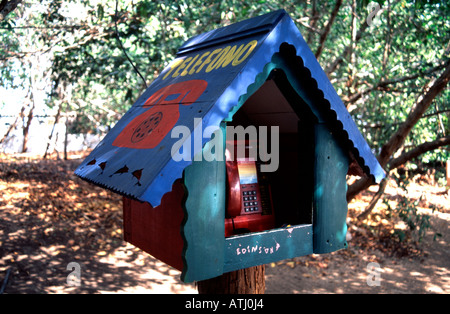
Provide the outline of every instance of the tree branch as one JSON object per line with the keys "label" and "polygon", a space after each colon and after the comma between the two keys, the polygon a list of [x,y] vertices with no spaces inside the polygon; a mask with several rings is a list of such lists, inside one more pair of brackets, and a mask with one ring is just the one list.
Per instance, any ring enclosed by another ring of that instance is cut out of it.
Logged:
{"label": "tree branch", "polygon": [[[450,145],[450,135],[445,137],[440,138],[434,141],[424,143],[394,159],[389,162],[388,166],[389,170],[394,169],[402,165],[416,157],[426,152],[434,150],[443,146]],[[387,183],[388,179],[386,178],[380,182],[379,188],[377,192],[374,196],[366,209],[362,213],[357,216],[358,219],[365,219],[372,211],[375,206],[381,198],[385,190]]]}
{"label": "tree branch", "polygon": [[0,139],[0,144],[1,144],[6,141],[10,133],[17,125],[17,123],[19,119],[19,117],[23,117],[25,109],[26,105],[22,106],[20,113],[16,116],[15,121],[11,124],[10,125],[7,131],[4,135],[2,139]]}
{"label": "tree branch", "polygon": [[[441,74],[439,78],[431,80],[425,87],[425,92],[420,96],[411,110],[407,118],[399,128],[383,146],[379,155],[378,158],[381,167],[385,168],[393,153],[399,149],[403,144],[406,138],[414,126],[431,104],[433,100],[447,85],[450,80],[450,65],[448,62],[445,69]],[[347,200],[349,201],[366,188],[372,184],[371,179],[367,177],[364,177],[348,187]]]}
{"label": "tree branch", "polygon": [[418,100],[411,110],[410,113],[405,121],[387,143],[384,144],[379,155],[378,159],[381,165],[385,166],[394,152],[400,148],[408,134],[429,107],[434,99],[447,85],[450,79],[450,62],[447,62],[447,65],[444,71],[438,79],[431,80],[426,89],[424,94],[420,96]]}
{"label": "tree branch", "polygon": [[450,64],[450,59],[449,59],[432,68],[425,71],[420,71],[417,73],[397,78],[382,80],[376,84],[369,87],[359,92],[354,94],[349,98],[344,100],[347,104],[351,104],[355,102],[365,95],[372,91],[384,88],[390,85],[404,82],[415,79],[419,77],[429,75],[435,72],[444,68]]}
{"label": "tree branch", "polygon": [[391,170],[396,168],[417,157],[425,153],[450,144],[450,135],[439,138],[435,140],[430,142],[426,142],[403,154],[396,158],[391,160],[388,164],[388,168]]}
{"label": "tree branch", "polygon": [[19,4],[23,1],[21,0],[9,0],[11,1],[6,0],[2,0],[0,4],[0,21],[4,20],[8,14],[14,10],[17,6]]}
{"label": "tree branch", "polygon": [[325,42],[328,35],[330,31],[339,10],[342,4],[342,0],[337,0],[335,6],[327,23],[320,37],[319,41],[319,45],[315,55],[315,56],[318,60],[320,56],[324,47]]}
{"label": "tree branch", "polygon": [[444,110],[439,110],[435,112],[425,115],[422,116],[422,118],[425,118],[433,116],[443,114],[441,113],[446,113],[450,112],[450,109],[442,109]]}
{"label": "tree branch", "polygon": [[4,9],[8,1],[9,0],[2,0],[0,3],[0,12]]}
{"label": "tree branch", "polygon": [[83,40],[81,40],[71,45],[64,46],[60,46],[59,43],[63,41],[63,38],[60,38],[52,42],[50,46],[46,46],[41,49],[34,51],[8,52],[10,54],[0,59],[0,61],[7,61],[13,59],[19,59],[27,57],[29,55],[40,53],[45,53],[51,50],[59,53],[63,52],[67,50],[75,49],[84,45],[93,40],[97,40],[104,37],[110,36],[114,33],[111,31],[100,32],[98,28],[93,28],[85,33]]}
{"label": "tree branch", "polygon": [[[343,53],[332,62],[325,70],[326,74],[329,75],[337,69],[342,63],[345,59],[347,59],[350,54],[352,50],[352,43],[351,43],[344,49]],[[368,24],[367,23],[363,23],[357,33],[354,44],[356,44],[361,38],[368,26]]]}
{"label": "tree branch", "polygon": [[388,178],[384,178],[380,183],[379,188],[366,209],[362,213],[357,216],[358,219],[362,220],[366,218],[371,212],[375,206],[381,198],[386,188],[388,180],[386,179]]}
{"label": "tree branch", "polygon": [[301,23],[304,26],[309,27],[307,28],[311,30],[308,32],[307,41],[307,42],[309,46],[312,44],[313,38],[313,31],[316,30],[316,25],[319,18],[317,10],[317,0],[313,0],[312,3],[312,11],[310,15],[311,16],[309,25]]}
{"label": "tree branch", "polygon": [[62,25],[42,26],[38,26],[28,25],[24,25],[24,26],[4,27],[0,27],[0,29],[8,29],[6,30],[13,29],[41,29],[39,30],[46,29],[44,30],[51,29],[67,29],[71,30],[78,29],[83,29],[83,28],[87,29],[87,25]]}

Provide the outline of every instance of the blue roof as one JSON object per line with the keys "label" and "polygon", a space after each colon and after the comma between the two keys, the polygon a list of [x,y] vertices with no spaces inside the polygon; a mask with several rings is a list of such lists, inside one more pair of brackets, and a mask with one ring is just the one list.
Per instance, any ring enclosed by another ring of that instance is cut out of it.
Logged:
{"label": "blue roof", "polygon": [[[320,95],[320,110],[333,119],[336,131],[345,142],[366,174],[373,177],[377,184],[384,176],[384,172],[344,105],[294,23],[283,9],[202,34],[190,39],[179,49],[176,59],[164,69],[159,76],[124,115],[93,151],[81,164],[75,172],[79,177],[124,195],[148,202],[156,207],[165,193],[171,190],[173,182],[182,176],[183,171],[192,161],[175,161],[171,155],[171,148],[180,139],[171,137],[171,130],[177,126],[187,127],[193,135],[187,139],[192,141],[195,135],[194,128],[201,134],[205,128],[213,126],[217,127],[235,111],[239,98],[248,93],[248,89],[255,81],[258,74],[262,73],[283,44],[288,44],[294,47],[297,55],[301,60],[301,66],[308,69]],[[192,145],[191,157],[200,152],[202,147],[197,145]],[[211,139],[202,138],[202,146]],[[201,118],[201,123],[194,124],[195,118]]]}

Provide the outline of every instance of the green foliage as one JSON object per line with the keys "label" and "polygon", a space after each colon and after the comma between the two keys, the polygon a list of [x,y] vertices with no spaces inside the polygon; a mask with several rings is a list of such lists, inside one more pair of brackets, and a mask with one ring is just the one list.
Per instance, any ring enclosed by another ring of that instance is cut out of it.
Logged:
{"label": "green foliage", "polygon": [[[380,148],[398,128],[408,115],[413,105],[424,92],[424,87],[442,71],[433,69],[444,60],[449,59],[450,24],[448,18],[450,14],[450,4],[439,1],[428,2],[424,1],[390,1],[389,11],[386,2],[382,3],[384,11],[380,11],[371,26],[367,28],[356,47],[355,62],[341,67],[331,75],[342,98],[347,101],[348,107],[372,147]],[[435,99],[433,104],[412,131],[406,140],[404,148],[407,149],[448,134],[450,110],[450,90],[448,89]],[[450,158],[449,151],[439,150],[428,154],[425,161],[436,160],[445,160]],[[354,102],[349,100],[357,93],[366,89],[371,91]],[[344,36],[332,33],[334,44],[339,45]],[[358,14],[361,23],[368,16],[362,7]],[[357,70],[353,82],[347,78],[352,68]],[[333,54],[332,61],[336,53],[332,46],[328,46],[331,51],[325,51],[323,56]],[[378,85],[381,81],[398,80],[395,84]],[[344,28],[350,29],[349,20]],[[340,44],[344,47],[349,40],[347,36],[347,41]]]}
{"label": "green foliage", "polygon": [[[408,188],[409,180],[404,174],[400,175],[395,175],[391,176],[394,178],[398,186],[402,189],[403,193],[399,197],[398,203],[395,207],[391,206],[389,202],[385,199],[384,203],[387,207],[386,214],[388,219],[393,220],[399,220],[403,222],[406,228],[395,228],[393,231],[393,236],[401,243],[421,243],[427,232],[431,230],[432,228],[430,221],[431,215],[424,213],[419,210],[419,204],[422,200],[422,195],[419,199],[414,200],[408,196]],[[437,232],[435,232],[433,239],[441,235]],[[432,212],[439,208],[431,208]]]}
{"label": "green foliage", "polygon": [[421,242],[427,230],[431,227],[429,219],[430,219],[430,216],[425,214],[419,214],[417,208],[420,200],[412,201],[409,198],[403,197],[399,203],[396,209],[398,217],[405,223],[408,229],[405,230],[399,229],[394,230],[394,235],[398,238],[400,242],[406,241],[407,238],[415,239],[419,242]]}
{"label": "green foliage", "polygon": [[[116,17],[116,1],[47,0],[39,2],[26,2],[0,23],[0,86],[11,88],[24,88],[30,84],[30,73],[40,73],[34,81],[49,81],[46,102],[49,108],[61,106],[64,112],[75,117],[71,128],[73,132],[102,132],[109,129],[143,92],[145,86],[127,59],[116,34],[115,21],[124,48],[149,85],[167,64],[175,58],[176,52],[185,40],[198,34],[279,9],[285,9],[293,19],[314,53],[319,46],[321,36],[337,1],[299,1],[277,0],[244,1],[230,0],[213,1],[185,0],[176,1],[164,0],[119,0]],[[342,57],[342,62],[328,76],[376,154],[406,118],[416,100],[423,94],[425,85],[443,69],[438,67],[450,57],[450,5],[449,1],[423,0],[376,1],[381,9],[373,18],[371,25],[364,24],[370,13],[370,0],[357,0],[355,15],[351,8],[352,1],[343,1],[328,35],[319,62],[325,70]],[[450,90],[446,89],[435,101],[407,138],[404,150],[450,133]],[[443,161],[450,158],[449,150],[437,150],[421,156],[418,162]],[[344,51],[352,44],[352,17],[356,18],[356,27],[361,33],[350,54],[345,55]],[[37,56],[47,62],[36,62]]]}

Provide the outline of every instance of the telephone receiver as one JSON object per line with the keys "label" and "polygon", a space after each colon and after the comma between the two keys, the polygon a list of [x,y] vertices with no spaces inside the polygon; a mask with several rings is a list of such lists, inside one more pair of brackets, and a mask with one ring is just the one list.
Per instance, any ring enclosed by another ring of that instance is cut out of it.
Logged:
{"label": "telephone receiver", "polygon": [[161,88],[151,95],[142,106],[144,108],[148,107],[148,109],[130,121],[112,143],[112,146],[142,149],[148,149],[155,148],[161,141],[172,129],[178,121],[180,115],[179,108],[182,105],[188,106],[193,104],[203,93],[206,90],[207,82],[203,80],[191,80],[172,84]]}
{"label": "telephone receiver", "polygon": [[[227,198],[225,224],[225,235],[228,236],[245,233],[268,230],[274,228],[274,220],[273,207],[269,181],[260,173],[257,161],[251,158],[245,158],[237,155],[239,145],[245,145],[245,150],[247,156],[251,144],[247,141],[227,142],[226,159],[227,189]],[[229,149],[234,149],[233,155]]]}

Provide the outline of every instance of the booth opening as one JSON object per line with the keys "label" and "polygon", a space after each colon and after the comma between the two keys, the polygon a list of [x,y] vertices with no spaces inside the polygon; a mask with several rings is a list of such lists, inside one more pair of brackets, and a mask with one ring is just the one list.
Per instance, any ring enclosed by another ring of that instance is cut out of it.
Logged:
{"label": "booth opening", "polygon": [[[240,143],[236,138],[227,138],[227,149],[233,141],[236,146],[245,145],[247,156],[231,162],[227,161],[227,196],[225,228],[226,237],[244,233],[262,231],[282,227],[304,224],[312,224],[314,175],[314,146],[315,140],[314,129],[317,119],[308,106],[293,88],[282,70],[274,69],[259,89],[246,100],[226,126],[241,126],[245,129],[250,127],[257,132],[257,142],[247,137],[244,143]],[[264,149],[270,153],[271,161],[260,157],[258,149],[253,146],[268,145]],[[273,126],[278,127],[278,135],[272,137]],[[256,160],[252,158],[251,149],[257,149]],[[269,134],[261,134],[262,126]],[[264,166],[271,169],[264,173]],[[279,143],[272,143],[275,139]]]}

